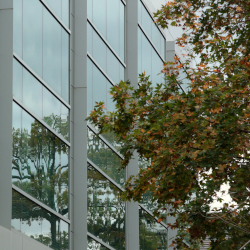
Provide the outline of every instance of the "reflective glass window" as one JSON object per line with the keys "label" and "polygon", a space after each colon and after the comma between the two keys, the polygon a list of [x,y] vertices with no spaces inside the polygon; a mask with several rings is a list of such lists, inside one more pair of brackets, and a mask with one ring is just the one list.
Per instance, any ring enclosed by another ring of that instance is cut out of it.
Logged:
{"label": "reflective glass window", "polygon": [[66,31],[62,29],[62,68],[62,84],[61,95],[64,100],[69,103],[69,36],[66,32]]}
{"label": "reflective glass window", "polygon": [[43,34],[43,78],[55,91],[61,95],[61,59],[61,28],[60,26],[54,18],[48,11],[44,11]]}
{"label": "reflective glass window", "polygon": [[88,168],[88,231],[108,244],[114,248],[120,250],[125,249],[125,203],[121,199],[121,191],[111,183],[103,176],[99,172],[89,165]]}
{"label": "reflective glass window", "polygon": [[160,224],[149,214],[146,211],[139,207],[139,225],[140,245],[140,249],[154,250],[157,249],[163,250],[167,250],[167,229]]}
{"label": "reflective glass window", "polygon": [[69,0],[46,0],[46,2],[51,10],[55,13],[58,18],[62,20],[63,24],[67,26],[68,28],[69,24]]}
{"label": "reflective glass window", "polygon": [[13,63],[13,94],[18,100],[22,101],[22,94],[23,90],[22,90],[23,72],[22,67],[18,61],[14,60]]}
{"label": "reflective glass window", "polygon": [[29,0],[23,0],[23,60],[40,76],[42,76],[42,52],[43,48],[42,39],[43,34],[42,33],[43,29],[42,16],[43,9],[42,5],[39,1]]}
{"label": "reflective glass window", "polygon": [[68,224],[30,200],[13,190],[12,195],[12,218],[11,225],[17,230],[53,249],[58,250],[68,250],[69,246],[69,239],[68,235],[69,231],[68,228]]}
{"label": "reflective glass window", "polygon": [[88,130],[88,158],[98,167],[110,177],[118,183],[118,184],[123,185],[124,183],[125,175],[125,171],[126,170],[122,169],[122,166],[121,161],[123,160],[96,135],[90,130]]}
{"label": "reflective glass window", "polygon": [[164,37],[156,24],[155,24],[153,19],[147,10],[144,5],[141,1],[139,1],[138,12],[138,21],[139,23],[142,27],[147,36],[154,45],[157,50],[163,59],[165,59],[165,42],[166,42]]}
{"label": "reflective glass window", "polygon": [[100,37],[94,30],[91,26],[92,25],[88,24],[88,51],[90,54],[101,68],[110,78],[114,83],[118,83],[121,81],[119,80],[124,80],[124,67],[113,53],[106,45]]}
{"label": "reflective glass window", "polygon": [[88,0],[88,17],[90,21],[94,24],[98,31],[106,40],[110,44],[112,48],[119,57],[124,61],[125,39],[125,7],[121,0],[104,0],[100,1],[96,0]]}
{"label": "reflective glass window", "polygon": [[29,108],[29,109],[40,117],[42,117],[42,90],[43,88],[40,82],[33,77],[27,70],[23,70],[23,104]]}
{"label": "reflective glass window", "polygon": [[30,110],[36,115],[40,118],[44,120],[47,124],[66,139],[68,140],[69,128],[69,109],[63,104],[47,89],[31,74],[24,68],[21,65],[17,60],[14,60],[13,75],[13,93],[15,97],[19,100]]}
{"label": "reflective glass window", "polygon": [[[63,97],[65,101],[69,102],[69,35],[60,24],[44,6],[39,0],[14,0],[14,51],[37,75],[45,80],[47,84],[53,88],[59,95]],[[55,7],[60,5],[61,12],[69,11],[68,0],[50,1]]]}
{"label": "reflective glass window", "polygon": [[15,53],[22,57],[22,50],[23,36],[22,31],[23,33],[22,26],[22,16],[23,8],[22,1],[18,0],[14,0],[13,3],[13,18],[14,16],[13,25],[13,48]]}
{"label": "reflective glass window", "polygon": [[157,53],[148,40],[141,30],[142,29],[138,28],[138,73],[140,74],[144,72],[145,72],[146,76],[150,75],[150,79],[155,86],[157,82],[158,83],[162,83],[164,80],[163,74],[161,74],[161,71],[163,67],[163,62],[161,58]]}
{"label": "reflective glass window", "polygon": [[107,250],[109,249],[105,247],[98,242],[89,237],[88,238],[88,245],[87,250]]}
{"label": "reflective glass window", "polygon": [[61,214],[67,216],[68,214],[68,147],[53,134],[45,128],[36,120],[14,103],[13,106],[13,140],[12,177],[13,183],[18,185],[23,190]]}

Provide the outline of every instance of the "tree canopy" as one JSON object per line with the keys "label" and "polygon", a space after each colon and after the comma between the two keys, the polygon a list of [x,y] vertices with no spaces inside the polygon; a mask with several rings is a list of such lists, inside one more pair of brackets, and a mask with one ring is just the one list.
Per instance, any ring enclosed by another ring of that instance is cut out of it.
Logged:
{"label": "tree canopy", "polygon": [[[178,236],[175,242],[178,249],[198,249],[201,241],[208,237],[211,241],[211,249],[250,249],[250,213],[249,208],[250,180],[250,89],[249,85],[250,77],[250,2],[245,0],[175,0],[164,5],[155,15],[158,24],[165,29],[170,25],[183,27],[183,35],[177,40],[177,44],[182,47],[188,46],[189,50],[181,63],[177,56],[174,62],[166,62],[162,71],[165,76],[165,82],[153,87],[146,72],[140,75],[138,88],[132,88],[129,82],[122,82],[111,88],[111,94],[116,105],[115,112],[107,112],[103,102],[97,103],[93,111],[87,119],[99,127],[100,133],[111,131],[115,134],[116,140],[122,143],[122,152],[125,158],[122,165],[126,166],[133,155],[134,150],[138,152],[139,156],[145,163],[138,175],[130,178],[126,183],[124,197],[129,200],[141,201],[145,192],[151,192],[153,200],[156,204],[155,215],[162,217],[166,212],[176,217],[176,223],[170,226],[178,229]],[[180,70],[184,70],[190,83],[189,88],[184,92],[181,87],[183,83],[178,78]],[[227,186],[231,201],[222,198],[224,193],[221,188]],[[183,239],[188,239],[190,246],[188,247],[183,243]],[[198,62],[192,69],[191,65],[195,57]],[[221,202],[220,206],[214,207],[215,201]]]}

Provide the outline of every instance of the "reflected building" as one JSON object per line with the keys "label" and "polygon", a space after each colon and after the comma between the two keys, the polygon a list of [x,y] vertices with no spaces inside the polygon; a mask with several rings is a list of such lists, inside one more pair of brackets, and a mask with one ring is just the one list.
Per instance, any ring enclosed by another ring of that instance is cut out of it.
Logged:
{"label": "reflected building", "polygon": [[164,34],[154,21],[152,14],[143,0],[0,0],[0,72],[2,77],[0,81],[0,112],[1,116],[0,147],[1,166],[0,171],[0,237],[7,235],[0,245],[0,249],[25,250],[35,249],[74,250],[84,249],[93,250],[109,249],[114,250],[168,250],[168,233],[166,222],[157,223],[157,219],[152,216],[154,205],[151,201],[151,194],[146,194],[142,205],[134,202],[125,203],[121,198],[125,181],[132,174],[136,174],[143,162],[135,157],[126,171],[120,167],[123,157],[120,153],[120,146],[111,134],[98,135],[96,128],[84,121],[97,102],[104,101],[108,110],[112,111],[116,108],[109,94],[109,88],[122,80],[130,80],[133,86],[137,87],[138,75],[145,71],[154,85],[164,81],[163,75],[159,74],[162,68],[167,56],[175,53],[168,48]]}

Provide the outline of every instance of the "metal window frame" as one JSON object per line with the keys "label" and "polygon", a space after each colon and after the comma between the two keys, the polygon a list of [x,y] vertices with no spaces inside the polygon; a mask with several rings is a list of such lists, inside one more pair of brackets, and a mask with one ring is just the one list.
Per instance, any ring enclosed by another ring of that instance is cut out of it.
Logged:
{"label": "metal window frame", "polygon": [[[123,156],[107,141],[101,134],[99,135],[98,136],[102,141],[107,146],[119,157],[123,160],[124,160],[124,156]],[[90,125],[92,124],[89,124],[87,125],[90,130],[91,130],[97,137],[98,132]]]}
{"label": "metal window frame", "polygon": [[89,159],[87,157],[87,163],[90,165],[97,171],[102,175],[117,188],[122,192],[126,191],[115,181],[108,175],[95,164]]}
{"label": "metal window frame", "polygon": [[101,67],[90,54],[88,51],[87,56],[98,69],[110,83],[114,86],[115,86],[115,84],[111,79],[105,72]]}
{"label": "metal window frame", "polygon": [[141,25],[141,24],[138,23],[138,26],[142,32],[145,36],[146,38],[149,42],[152,47],[155,51],[162,61],[162,62],[166,62],[165,61],[160,54],[156,48],[153,43],[148,36]]}
{"label": "metal window frame", "polygon": [[69,35],[71,34],[71,32],[69,28],[67,28],[67,27],[55,13],[47,4],[44,0],[39,0],[42,4],[49,12],[56,20]]}
{"label": "metal window frame", "polygon": [[63,136],[58,133],[52,128],[47,124],[39,117],[35,114],[25,105],[16,98],[13,95],[13,101],[18,105],[25,111],[40,123],[53,134],[57,137],[63,142],[70,148],[71,146],[70,142],[67,141]]}
{"label": "metal window frame", "polygon": [[91,26],[97,34],[108,48],[114,55],[123,67],[126,68],[126,65],[122,60],[113,49],[111,46],[102,35],[98,30],[96,26],[92,23],[90,19],[88,17],[87,21]]}
{"label": "metal window frame", "polygon": [[161,225],[167,230],[168,230],[169,226],[167,226],[164,222],[160,221],[162,222],[158,222],[158,219],[160,218],[155,217],[152,212],[149,211],[145,206],[145,205],[139,203],[139,205],[141,208],[142,209],[150,215],[155,221]]}
{"label": "metal window frame", "polygon": [[62,103],[69,109],[71,109],[71,106],[58,94],[39,76],[20,58],[16,53],[13,53],[13,57],[30,73],[31,74],[48,90]]}
{"label": "metal window frame", "polygon": [[45,204],[33,197],[24,191],[13,184],[12,185],[12,189],[14,190],[26,198],[35,203],[47,211],[56,216],[65,222],[70,225],[71,221],[51,208]]}
{"label": "metal window frame", "polygon": [[95,241],[99,243],[108,249],[113,250],[117,250],[115,249],[107,244],[107,243],[104,242],[100,239],[92,234],[88,232],[87,231],[87,236],[91,238]]}
{"label": "metal window frame", "polygon": [[[143,1],[145,0],[138,0],[141,1],[141,2],[150,16],[152,20],[153,23],[157,22],[156,21],[152,13],[145,2]],[[155,24],[156,28],[157,27],[161,34],[165,39],[166,41],[166,36],[163,31],[162,28]]]}

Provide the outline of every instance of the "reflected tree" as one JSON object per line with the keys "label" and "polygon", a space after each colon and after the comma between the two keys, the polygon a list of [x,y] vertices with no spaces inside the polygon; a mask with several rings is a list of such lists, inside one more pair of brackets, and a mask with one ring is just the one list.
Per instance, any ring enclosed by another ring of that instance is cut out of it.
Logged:
{"label": "reflected tree", "polygon": [[[67,217],[68,211],[68,147],[46,128],[41,125],[41,124],[19,108],[19,112],[22,112],[22,124],[20,120],[19,126],[13,126],[13,148],[12,171],[12,176],[13,184],[61,214]],[[62,245],[68,245],[67,232],[61,232],[62,241],[58,241],[58,235],[59,219],[55,216],[45,210],[37,209],[37,213],[33,213],[34,209],[31,209],[24,198],[22,201],[22,216],[18,214],[13,215],[13,219],[19,219],[24,220],[30,225],[30,221],[39,220],[43,218],[50,223],[50,234],[47,239],[43,237],[44,243],[55,249],[67,249],[67,247],[62,248]],[[13,206],[19,202],[14,195],[13,198]],[[62,125],[62,122],[55,121],[53,126]],[[28,211],[32,211],[32,217],[28,212]],[[24,216],[26,209],[28,215]],[[51,117],[46,119],[53,119],[53,115]]]}

